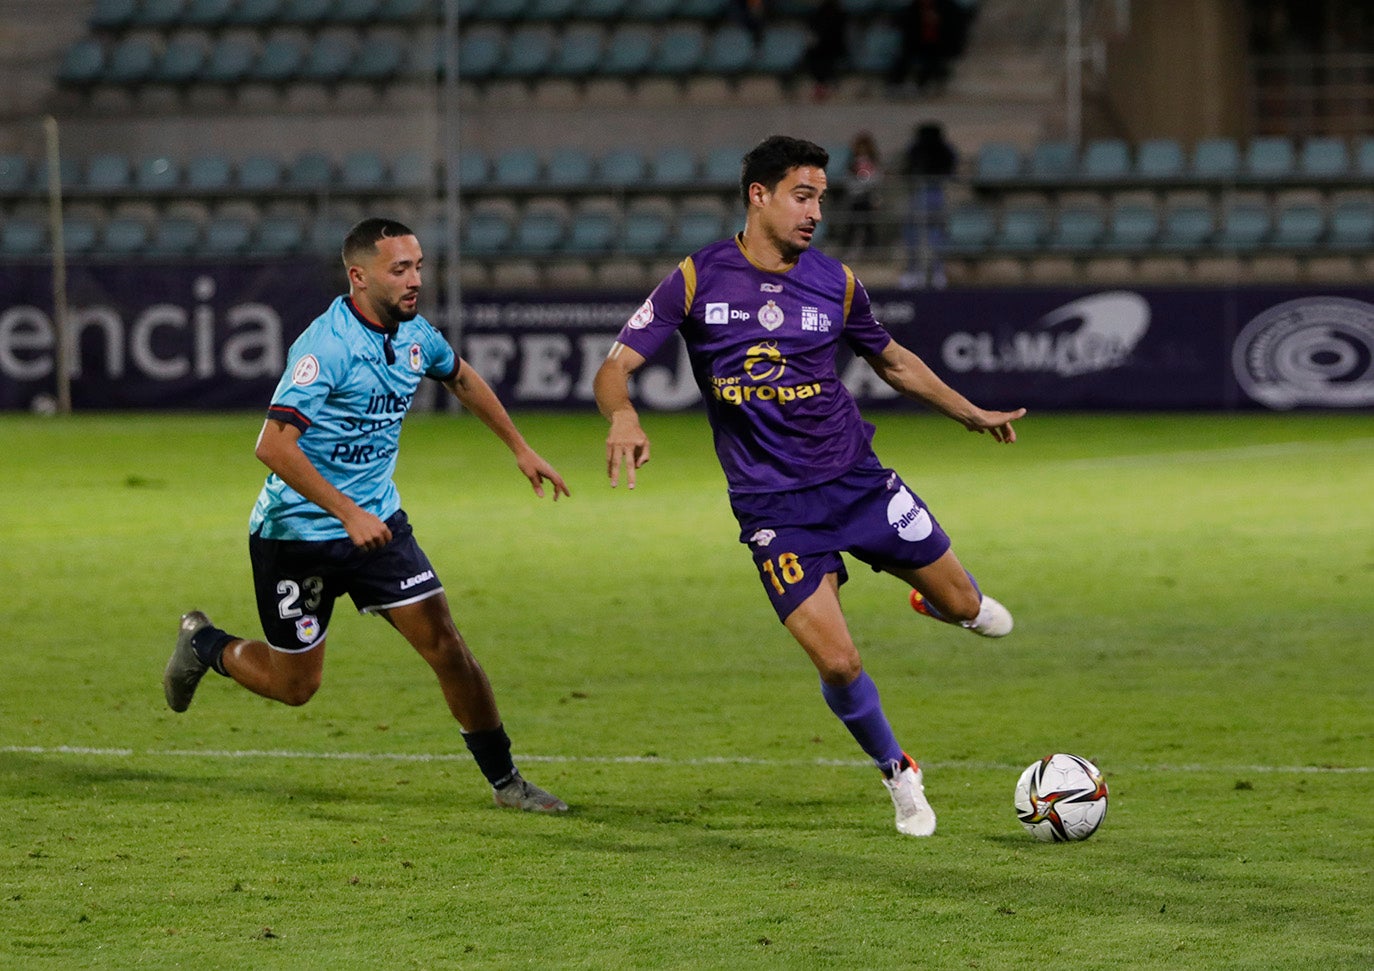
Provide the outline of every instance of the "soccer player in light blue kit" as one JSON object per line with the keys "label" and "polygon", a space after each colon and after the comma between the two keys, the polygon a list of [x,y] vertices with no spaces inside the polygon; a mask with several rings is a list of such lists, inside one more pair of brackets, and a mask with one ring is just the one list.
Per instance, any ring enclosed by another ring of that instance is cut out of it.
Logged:
{"label": "soccer player in light blue kit", "polygon": [[897,343],[873,316],[866,291],[847,266],[810,248],[827,183],[825,149],[802,140],[773,135],[744,157],[740,184],[748,213],[742,234],[704,247],[684,260],[627,322],[594,380],[598,407],[611,424],[607,440],[608,475],[614,488],[624,468],[631,489],[651,450],[628,392],[628,377],[675,332],[682,334],[702,394],[743,544],[749,546],[776,614],[818,668],[824,700],[879,768],[895,806],[897,831],[912,836],[933,835],[937,819],[924,794],[922,769],[899,746],[848,629],[838,595],[847,577],[842,551],[910,585],[910,604],[920,613],[995,638],[1011,632],[1012,616],[1001,604],[981,591],[954,554],[947,536],[916,493],[877,459],[870,444],[874,431],[839,378],[834,359],[841,338],[894,389],[1001,443],[1016,440],[1011,423],[1026,413],[979,409],[940,380],[914,353]]}
{"label": "soccer player in light blue kit", "polygon": [[256,455],[271,471],[250,516],[250,549],[258,609],[266,640],[243,639],[217,628],[198,609],[182,616],[175,648],[164,672],[164,693],[171,709],[185,712],[203,675],[211,669],[256,693],[290,705],[304,705],[321,685],[327,630],[336,599],[346,593],[360,612],[380,614],[408,640],[435,671],[446,701],[498,805],[539,812],[566,812],[563,801],[524,779],[515,766],[490,683],[453,622],[442,584],[414,537],[393,480],[402,421],[423,378],[437,379],[508,446],[539,498],[549,482],[555,499],[569,492],[561,476],[526,443],[492,389],[417,311],[423,252],[413,232],[398,222],[373,218],[355,225],[342,244],[350,288],[294,342],[256,447]]}

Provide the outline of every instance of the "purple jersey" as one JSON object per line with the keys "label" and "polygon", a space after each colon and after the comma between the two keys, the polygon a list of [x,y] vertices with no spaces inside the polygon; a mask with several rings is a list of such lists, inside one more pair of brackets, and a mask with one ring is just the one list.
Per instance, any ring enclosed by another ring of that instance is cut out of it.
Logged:
{"label": "purple jersey", "polygon": [[797,489],[836,479],[870,456],[873,427],[862,419],[855,401],[840,380],[834,359],[841,336],[857,355],[878,355],[892,339],[873,315],[867,293],[847,266],[814,250],[803,251],[797,264],[786,272],[765,271],[749,260],[738,237],[708,245],[683,261],[621,329],[619,342],[648,358],[677,330],[684,337],[697,383],[705,399],[717,453],[731,493],[755,493]]}

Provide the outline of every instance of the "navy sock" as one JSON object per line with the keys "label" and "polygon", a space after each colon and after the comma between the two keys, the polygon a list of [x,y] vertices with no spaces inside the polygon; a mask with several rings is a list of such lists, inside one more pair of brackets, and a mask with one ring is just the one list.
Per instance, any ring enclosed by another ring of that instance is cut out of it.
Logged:
{"label": "navy sock", "polygon": [[501,788],[513,782],[518,775],[510,753],[511,742],[502,725],[498,725],[495,729],[462,733],[465,743],[476,761],[480,770],[493,788]]}
{"label": "navy sock", "polygon": [[837,686],[821,681],[822,696],[830,708],[845,725],[863,750],[886,774],[890,774],[902,765],[904,754],[882,709],[876,685],[865,671],[847,686]]}
{"label": "navy sock", "polygon": [[195,633],[191,639],[191,645],[199,660],[221,675],[227,677],[228,673],[223,666],[222,658],[225,647],[238,638],[210,624]]}

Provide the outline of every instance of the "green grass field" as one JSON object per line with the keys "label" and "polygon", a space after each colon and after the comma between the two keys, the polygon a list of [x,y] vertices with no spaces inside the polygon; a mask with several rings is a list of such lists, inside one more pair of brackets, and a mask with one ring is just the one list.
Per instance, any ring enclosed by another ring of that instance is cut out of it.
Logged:
{"label": "green grass field", "polygon": [[[257,633],[245,539],[247,514],[264,473],[251,454],[259,416],[0,417],[0,574],[0,968],[838,968],[1374,968],[1374,421],[1363,415],[1030,416],[1010,449],[930,415],[876,414],[878,452],[927,499],[979,580],[1016,614],[1014,635],[992,642],[914,616],[895,580],[853,566],[844,604],[900,740],[924,764],[940,831],[928,841],[898,836],[878,777],[822,702],[813,669],[773,617],[733,525],[702,415],[646,416],[655,456],[632,494],[605,485],[602,420],[592,415],[517,415],[530,441],[569,478],[571,501],[537,502],[497,441],[471,418],[415,417],[408,422],[397,478],[409,513],[451,596],[459,624],[492,678],[524,772],[575,806],[565,819],[497,811],[422,661],[383,623],[339,606],[322,691],[302,709],[272,704],[210,674],[186,715],[165,709],[159,679],[181,611],[198,605],[231,631]],[[1022,831],[1009,806],[1019,769],[1050,750],[1086,755],[1107,771],[1112,806],[1101,832],[1083,844],[1039,845]]]}

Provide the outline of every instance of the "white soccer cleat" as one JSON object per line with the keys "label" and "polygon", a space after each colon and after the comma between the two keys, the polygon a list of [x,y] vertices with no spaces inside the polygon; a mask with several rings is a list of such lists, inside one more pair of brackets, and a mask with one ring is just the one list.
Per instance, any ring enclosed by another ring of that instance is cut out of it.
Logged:
{"label": "white soccer cleat", "polygon": [[999,602],[984,593],[978,616],[974,620],[961,623],[961,626],[982,636],[995,638],[1005,636],[1013,630],[1013,618],[1009,611]]}
{"label": "white soccer cleat", "polygon": [[931,836],[936,830],[936,817],[924,794],[922,770],[909,761],[905,766],[890,779],[882,780],[890,794],[895,808],[895,820],[897,832],[910,836]]}
{"label": "white soccer cleat", "polygon": [[526,780],[517,773],[514,780],[501,788],[493,790],[494,801],[498,806],[530,812],[549,813],[560,813],[568,811],[568,806],[559,798]]}

